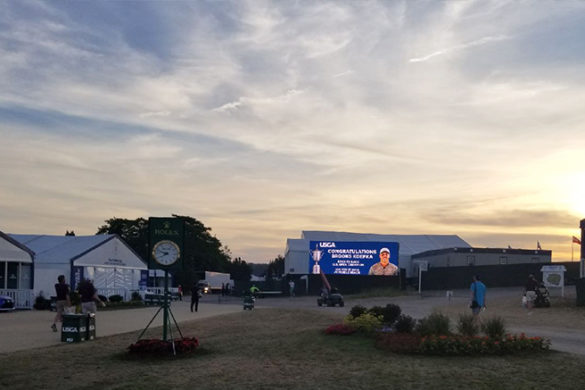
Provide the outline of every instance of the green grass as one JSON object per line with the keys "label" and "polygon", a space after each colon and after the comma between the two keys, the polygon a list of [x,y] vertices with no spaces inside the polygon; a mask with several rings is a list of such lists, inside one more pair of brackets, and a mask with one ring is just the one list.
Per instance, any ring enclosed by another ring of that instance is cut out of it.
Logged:
{"label": "green grass", "polygon": [[[542,354],[502,357],[446,358],[396,355],[375,348],[373,340],[359,335],[345,336],[328,336],[323,333],[324,327],[341,321],[340,315],[309,310],[257,309],[208,319],[195,321],[182,326],[184,336],[195,336],[200,339],[201,349],[188,357],[160,359],[139,359],[126,356],[125,348],[137,338],[137,332],[79,344],[64,344],[59,346],[15,353],[0,355],[0,388],[21,389],[178,389],[340,389],[534,389],[548,387],[567,389],[580,388],[585,381],[585,357],[552,352]],[[146,337],[160,337],[161,329],[154,329]]]}

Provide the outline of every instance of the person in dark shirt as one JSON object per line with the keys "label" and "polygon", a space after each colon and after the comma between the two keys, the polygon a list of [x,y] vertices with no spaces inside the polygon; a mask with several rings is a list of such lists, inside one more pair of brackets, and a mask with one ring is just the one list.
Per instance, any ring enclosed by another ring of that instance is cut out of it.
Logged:
{"label": "person in dark shirt", "polygon": [[536,279],[533,274],[530,274],[526,283],[525,288],[524,295],[526,298],[526,306],[529,310],[533,307],[535,298],[536,298],[536,291],[539,286],[539,282]]}
{"label": "person in dark shirt", "polygon": [[79,293],[81,298],[82,312],[83,314],[92,313],[96,313],[97,309],[96,304],[97,301],[101,306],[105,306],[105,303],[98,298],[97,292],[91,280],[83,279],[79,284]]}
{"label": "person in dark shirt", "polygon": [[197,282],[195,282],[191,290],[191,304],[190,308],[192,313],[193,311],[194,306],[195,308],[195,312],[199,311],[198,310],[198,306],[200,295],[199,287]]}
{"label": "person in dark shirt", "polygon": [[57,332],[56,322],[62,322],[62,318],[65,308],[71,306],[70,297],[70,289],[69,285],[65,283],[65,275],[58,275],[58,282],[55,286],[56,296],[56,314],[53,323],[51,327],[53,332]]}

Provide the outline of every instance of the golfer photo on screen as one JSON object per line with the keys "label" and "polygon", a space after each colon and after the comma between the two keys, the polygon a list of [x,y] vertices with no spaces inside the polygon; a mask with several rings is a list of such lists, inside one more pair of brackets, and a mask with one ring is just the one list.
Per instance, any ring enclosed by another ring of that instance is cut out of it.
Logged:
{"label": "golfer photo on screen", "polygon": [[379,253],[380,261],[370,267],[368,274],[371,275],[396,275],[398,272],[398,267],[390,262],[390,250],[387,248],[382,248]]}

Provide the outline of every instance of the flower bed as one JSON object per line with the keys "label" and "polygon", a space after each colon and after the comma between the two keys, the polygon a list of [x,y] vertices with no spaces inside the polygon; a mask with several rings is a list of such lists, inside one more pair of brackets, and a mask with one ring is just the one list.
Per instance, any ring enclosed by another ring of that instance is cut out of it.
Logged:
{"label": "flower bed", "polygon": [[382,334],[377,338],[376,345],[377,347],[396,353],[415,353],[418,351],[421,341],[421,337],[415,334],[409,333],[391,333],[387,334]]}
{"label": "flower bed", "polygon": [[507,335],[502,339],[494,339],[486,337],[439,336],[439,337],[434,336],[421,339],[419,351],[424,354],[437,355],[465,355],[480,354],[499,355],[526,352],[531,352],[544,351],[550,349],[550,341],[539,337],[527,337],[523,334],[519,335]]}
{"label": "flower bed", "polygon": [[186,354],[195,351],[199,345],[197,338],[187,338],[170,340],[150,339],[142,339],[133,344],[128,347],[129,353],[134,355],[153,356],[167,356],[172,355],[174,350],[177,355],[182,354]]}
{"label": "flower bed", "polygon": [[550,347],[550,341],[539,337],[527,337],[523,334],[519,335],[508,335],[502,339],[493,339],[485,337],[445,336],[447,335],[438,336],[420,337],[415,335],[396,333],[394,334],[380,335],[376,346],[397,353],[416,353],[426,355],[453,356],[468,355],[500,355],[517,353],[547,351]]}
{"label": "flower bed", "polygon": [[329,326],[325,331],[326,334],[349,335],[355,333],[356,331],[354,328],[344,324],[337,324],[335,325]]}

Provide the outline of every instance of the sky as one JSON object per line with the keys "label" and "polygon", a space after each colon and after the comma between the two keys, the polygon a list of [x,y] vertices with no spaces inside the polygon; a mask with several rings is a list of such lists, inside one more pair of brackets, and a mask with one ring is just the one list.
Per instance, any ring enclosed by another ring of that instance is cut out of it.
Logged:
{"label": "sky", "polygon": [[0,230],[6,233],[57,234],[73,229],[77,235],[93,235],[106,219],[185,215],[200,219],[231,252],[249,262],[266,262],[285,252],[286,238],[300,238],[301,230],[325,230],[387,234],[456,234],[475,247],[536,249],[537,242],[553,252],[553,260],[571,260],[571,236],[580,237],[579,222],[585,215],[585,1],[364,1],[21,1],[0,1]]}

